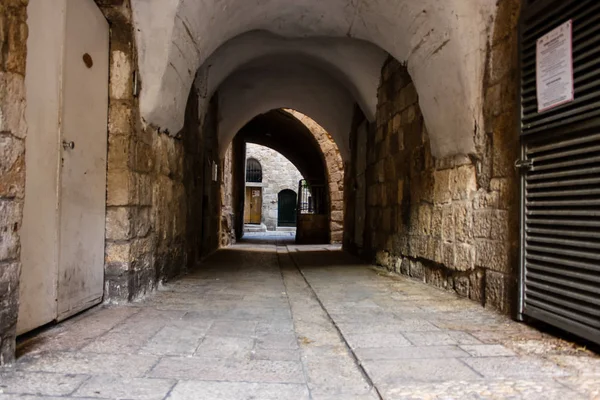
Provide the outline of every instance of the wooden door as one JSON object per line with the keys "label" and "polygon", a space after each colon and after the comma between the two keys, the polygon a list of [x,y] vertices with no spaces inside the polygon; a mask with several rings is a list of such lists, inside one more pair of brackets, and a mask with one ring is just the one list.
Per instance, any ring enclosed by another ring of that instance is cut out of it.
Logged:
{"label": "wooden door", "polygon": [[61,139],[61,162],[59,194],[59,248],[57,304],[58,308],[58,321],[100,302],[103,294],[106,179],[108,94],[108,78],[109,28],[106,19],[92,0],[68,0],[66,19],[66,38],[64,52],[63,81],[62,93],[63,97]]}
{"label": "wooden door", "polygon": [[245,202],[244,223],[249,224],[260,224],[262,215],[262,188],[258,187],[246,187],[246,198]]}

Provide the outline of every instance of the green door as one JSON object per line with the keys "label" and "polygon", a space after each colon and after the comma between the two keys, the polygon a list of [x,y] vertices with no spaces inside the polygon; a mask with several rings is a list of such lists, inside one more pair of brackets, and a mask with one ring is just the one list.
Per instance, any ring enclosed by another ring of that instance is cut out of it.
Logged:
{"label": "green door", "polygon": [[296,226],[296,206],[297,196],[295,192],[291,190],[287,189],[278,193],[278,226],[287,227],[291,227]]}

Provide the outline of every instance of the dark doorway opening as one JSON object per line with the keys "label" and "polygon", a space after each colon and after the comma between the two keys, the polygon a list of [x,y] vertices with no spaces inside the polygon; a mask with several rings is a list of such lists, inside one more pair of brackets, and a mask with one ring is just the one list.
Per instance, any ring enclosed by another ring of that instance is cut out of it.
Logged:
{"label": "dark doorway opening", "polygon": [[292,227],[296,226],[296,208],[297,196],[295,192],[286,188],[278,193],[278,226],[283,227]]}

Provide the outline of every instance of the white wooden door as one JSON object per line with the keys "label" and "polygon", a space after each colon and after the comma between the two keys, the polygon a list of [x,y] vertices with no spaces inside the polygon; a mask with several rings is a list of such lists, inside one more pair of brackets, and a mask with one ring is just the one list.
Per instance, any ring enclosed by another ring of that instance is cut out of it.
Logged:
{"label": "white wooden door", "polygon": [[63,98],[61,136],[61,149],[59,197],[59,241],[57,319],[61,320],[101,301],[103,292],[104,260],[105,212],[107,136],[109,27],[101,12],[92,0],[68,0],[66,16],[66,36],[64,53],[63,86],[62,90]]}
{"label": "white wooden door", "polygon": [[61,79],[63,59],[62,50],[65,38],[64,31],[66,0],[29,0],[27,12],[28,33],[27,46],[27,61],[25,82],[27,99],[26,116],[28,131],[26,139],[26,180],[23,221],[21,232],[21,259],[22,265],[19,288],[19,312],[17,324],[17,334],[22,334],[54,320],[57,313],[56,305],[58,249],[58,185],[59,145],[59,111],[61,107]]}

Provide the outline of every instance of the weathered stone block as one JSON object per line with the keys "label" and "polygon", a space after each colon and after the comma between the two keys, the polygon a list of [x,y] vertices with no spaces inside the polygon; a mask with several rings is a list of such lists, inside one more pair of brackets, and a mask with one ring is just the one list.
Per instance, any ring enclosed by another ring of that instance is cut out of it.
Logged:
{"label": "weathered stone block", "polygon": [[140,237],[145,237],[149,232],[151,228],[150,215],[150,207],[141,207],[137,209],[136,216],[134,220],[134,232],[135,236]]}
{"label": "weathered stone block", "polygon": [[137,193],[136,197],[138,205],[143,206],[148,206],[152,205],[152,176],[145,174],[135,174],[135,179],[137,186]]}
{"label": "weathered stone block", "polygon": [[458,276],[453,279],[453,286],[456,293],[460,295],[465,297],[469,297],[470,281],[468,277],[464,276]]}
{"label": "weathered stone block", "polygon": [[450,243],[443,243],[442,248],[442,255],[443,263],[447,268],[454,269],[455,267],[455,253],[454,244]]}
{"label": "weathered stone block", "polygon": [[453,211],[451,205],[446,205],[441,208],[442,212],[442,237],[444,241],[451,242],[455,241],[455,228]]}
{"label": "weathered stone block", "polygon": [[477,193],[474,195],[473,202],[473,208],[476,210],[489,208],[496,209],[500,208],[500,196],[499,192],[487,192],[483,189],[479,189]]}
{"label": "weathered stone block", "polygon": [[494,222],[494,210],[478,210],[473,212],[473,234],[475,238],[484,238],[489,239],[491,236],[491,232],[492,226]]}
{"label": "weathered stone block", "polygon": [[331,213],[331,217],[332,221],[337,222],[343,223],[343,211],[334,211],[332,212]]}
{"label": "weathered stone block", "polygon": [[0,261],[5,260],[18,259],[20,250],[20,241],[19,234],[23,213],[23,205],[21,201],[0,200]]}
{"label": "weathered stone block", "polygon": [[109,135],[108,140],[108,158],[107,167],[109,171],[114,170],[126,170],[131,166],[129,161],[132,155],[131,146],[132,139],[128,136],[122,135]]}
{"label": "weathered stone block", "polygon": [[105,257],[106,273],[109,275],[119,275],[130,270],[132,258],[131,257],[131,242],[121,242],[117,243],[111,242],[107,242],[105,248]]}
{"label": "weathered stone block", "polygon": [[452,193],[452,199],[457,200],[463,200],[471,198],[472,193],[477,191],[476,175],[475,168],[472,164],[461,166],[450,172],[451,178],[451,182],[450,189]]}
{"label": "weathered stone block", "polygon": [[428,243],[427,252],[425,256],[430,260],[432,260],[438,263],[443,263],[443,253],[442,249],[443,247],[443,243],[439,238],[434,238],[430,236],[428,239]]}
{"label": "weathered stone block", "polygon": [[139,141],[135,143],[135,155],[133,167],[135,171],[147,173],[151,172],[153,168],[153,154],[152,147],[144,142]]}
{"label": "weathered stone block", "polygon": [[499,241],[507,243],[509,239],[509,212],[502,210],[498,210],[494,212],[494,222],[491,226],[490,237],[493,240]]}
{"label": "weathered stone block", "polygon": [[484,298],[484,293],[485,289],[484,285],[485,281],[485,272],[482,270],[477,270],[469,276],[469,298],[478,302],[483,303],[485,299]]}
{"label": "weathered stone block", "polygon": [[12,136],[0,134],[0,197],[9,197],[24,198],[25,173],[25,159],[24,154],[25,150],[23,141]]}
{"label": "weathered stone block", "polygon": [[145,263],[139,263],[140,259],[146,256],[150,256],[156,249],[153,237],[149,236],[148,237],[132,239],[131,244],[131,255],[134,260],[136,260],[136,269],[139,270],[144,266],[149,267],[151,262]]}
{"label": "weathered stone block", "polygon": [[16,261],[12,261],[10,262],[0,262],[0,334],[10,328],[16,323],[18,310],[18,297],[19,283],[21,267],[21,263]]}
{"label": "weathered stone block", "polygon": [[511,288],[510,281],[506,275],[498,272],[487,270],[485,277],[485,303],[486,307],[491,307],[499,310],[505,312],[509,311],[511,302],[510,292]]}
{"label": "weathered stone block", "polygon": [[469,244],[456,244],[454,248],[455,252],[455,269],[459,270],[464,271],[470,270],[474,268],[474,253],[475,251],[473,246]]}
{"label": "weathered stone block", "polygon": [[424,235],[429,235],[431,232],[432,208],[429,204],[419,205],[418,212],[418,222],[417,220],[418,228],[417,233]]}
{"label": "weathered stone block", "polygon": [[26,46],[28,35],[28,27],[24,19],[17,15],[8,15],[8,33],[7,37],[8,51],[5,65],[6,65],[7,70],[24,76],[26,67]]}
{"label": "weathered stone block", "polygon": [[114,99],[120,99],[120,100],[132,98],[132,91],[131,87],[132,71],[130,56],[124,52],[119,50],[111,52],[110,58],[110,97]]}
{"label": "weathered stone block", "polygon": [[434,172],[434,204],[441,204],[449,202],[452,200],[452,194],[450,188],[450,175],[452,170],[440,170]]}
{"label": "weathered stone block", "polygon": [[110,103],[109,110],[108,129],[109,135],[129,135],[132,133],[131,116],[131,107],[128,103],[122,102],[116,102],[114,101]]}
{"label": "weathered stone block", "polygon": [[420,241],[418,236],[414,235],[409,235],[408,238],[408,251],[406,254],[410,257],[415,258],[419,257],[419,249],[420,245],[419,241]]}
{"label": "weathered stone block", "polygon": [[514,44],[509,40],[501,40],[492,47],[490,64],[492,67],[490,73],[490,85],[498,82],[510,74],[511,70],[516,69],[516,53]]}
{"label": "weathered stone block", "polygon": [[518,149],[519,137],[512,113],[508,112],[494,118],[493,123],[493,144],[492,155],[493,175],[496,177],[508,177],[514,174],[514,161],[518,156]]}
{"label": "weathered stone block", "polygon": [[442,207],[437,207],[437,206],[432,208],[431,217],[431,228],[430,233],[433,237],[442,238],[442,226],[443,216]]}
{"label": "weathered stone block", "polygon": [[135,210],[130,207],[111,207],[107,209],[106,216],[106,240],[127,240],[134,236],[133,225],[134,212]]}
{"label": "weathered stone block", "polygon": [[109,302],[114,303],[129,301],[130,289],[130,278],[128,274],[114,275],[109,275],[107,272],[107,279],[105,279],[104,288],[104,294],[105,298],[109,300]]}
{"label": "weathered stone block", "polygon": [[461,242],[466,242],[470,240],[473,236],[472,227],[472,215],[469,203],[461,202],[457,203],[454,203],[452,207],[453,211],[453,218],[455,226],[455,240]]}
{"label": "weathered stone block", "polygon": [[107,173],[107,206],[124,206],[134,204],[133,201],[136,196],[136,191],[135,180],[133,174],[126,170],[111,170],[109,169]]}
{"label": "weathered stone block", "polygon": [[506,243],[487,240],[483,239],[480,239],[475,242],[476,256],[475,265],[484,268],[500,272],[508,272],[510,269],[508,253],[508,244]]}
{"label": "weathered stone block", "polygon": [[411,259],[410,264],[410,268],[409,275],[414,278],[423,280],[424,278],[424,268],[423,264],[419,261],[412,261]]}
{"label": "weathered stone block", "polygon": [[429,284],[436,287],[443,288],[447,288],[447,281],[444,276],[441,270],[429,268],[424,266],[424,281]]}
{"label": "weathered stone block", "polygon": [[24,139],[26,135],[27,127],[25,119],[25,97],[24,78],[20,75],[8,72],[0,72],[0,106],[2,111],[0,114],[0,132],[7,132],[18,138]]}

